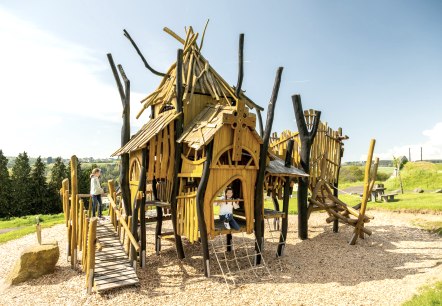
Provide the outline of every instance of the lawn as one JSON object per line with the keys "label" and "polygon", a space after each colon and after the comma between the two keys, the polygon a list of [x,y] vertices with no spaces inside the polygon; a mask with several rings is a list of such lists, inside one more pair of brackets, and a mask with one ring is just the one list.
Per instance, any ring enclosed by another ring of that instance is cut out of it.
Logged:
{"label": "lawn", "polygon": [[402,305],[405,306],[410,306],[433,305],[442,305],[442,282],[437,282],[437,283],[431,286],[426,287],[422,288],[422,292],[418,295],[416,295],[409,301],[408,301]]}
{"label": "lawn", "polygon": [[[11,231],[4,233],[0,234],[0,244],[12,240],[20,238],[24,236],[32,233],[36,231],[36,216],[27,216],[23,217],[12,218],[9,220],[0,220],[0,229],[17,228]],[[64,217],[62,213],[58,214],[52,215],[39,215],[40,223],[42,228],[46,228],[54,226],[54,225],[64,223]]]}

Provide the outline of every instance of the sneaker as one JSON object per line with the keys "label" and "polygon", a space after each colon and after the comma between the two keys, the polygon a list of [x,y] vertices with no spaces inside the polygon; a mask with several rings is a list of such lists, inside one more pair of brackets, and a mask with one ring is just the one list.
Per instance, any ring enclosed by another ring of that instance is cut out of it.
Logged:
{"label": "sneaker", "polygon": [[226,229],[230,229],[230,226],[228,222],[224,222],[224,226]]}

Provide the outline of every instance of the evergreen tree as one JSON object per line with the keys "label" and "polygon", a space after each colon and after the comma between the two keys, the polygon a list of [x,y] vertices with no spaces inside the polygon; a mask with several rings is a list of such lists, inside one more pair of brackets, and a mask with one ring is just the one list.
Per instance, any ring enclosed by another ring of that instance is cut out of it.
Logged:
{"label": "evergreen tree", "polygon": [[30,189],[32,196],[31,209],[30,214],[46,213],[50,212],[50,208],[51,204],[47,202],[49,193],[45,174],[46,170],[46,166],[43,162],[40,156],[39,156],[36,161],[31,172],[31,189]]}
{"label": "evergreen tree", "polygon": [[59,190],[62,186],[62,182],[65,178],[69,178],[69,174],[67,173],[67,169],[66,165],[62,161],[61,157],[57,157],[54,163],[51,171],[50,180],[50,184],[55,188]]}
{"label": "evergreen tree", "polygon": [[26,152],[21,153],[23,154],[19,154],[12,169],[12,191],[11,193],[13,198],[11,204],[11,215],[16,216],[21,216],[26,215],[31,213],[31,209],[32,195],[30,191],[31,183],[30,175],[31,169],[28,156]]}
{"label": "evergreen tree", "polygon": [[8,217],[10,216],[10,212],[11,196],[11,180],[9,174],[8,167],[7,169],[8,160],[0,149],[0,218]]}

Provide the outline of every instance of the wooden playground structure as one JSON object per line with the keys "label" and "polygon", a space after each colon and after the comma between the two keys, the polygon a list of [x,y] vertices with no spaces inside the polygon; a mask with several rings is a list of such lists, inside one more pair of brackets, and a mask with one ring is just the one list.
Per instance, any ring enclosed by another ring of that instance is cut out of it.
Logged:
{"label": "wooden playground structure", "polygon": [[[239,41],[239,69],[237,85],[232,87],[218,74],[201,54],[205,34],[198,43],[199,34],[189,27],[184,38],[167,28],[163,29],[183,46],[177,53],[177,60],[164,74],[150,67],[128,32],[124,32],[149,70],[162,78],[158,88],[143,99],[137,119],[146,109],[150,109],[150,119],[131,138],[129,131],[129,96],[130,83],[121,65],[115,67],[111,54],[107,54],[123,104],[123,122],[121,146],[112,156],[121,156],[119,189],[116,193],[114,181],[109,181],[110,222],[101,222],[91,216],[91,210],[85,210],[82,198],[90,195],[77,195],[76,156],[71,158],[71,178],[63,182],[61,191],[69,241],[68,251],[73,269],[80,262],[86,273],[88,292],[95,288],[97,292],[117,287],[137,284],[136,266],[146,267],[146,223],[155,222],[155,251],[160,254],[162,238],[172,236],[179,260],[185,257],[183,239],[201,244],[205,277],[210,277],[210,244],[223,272],[218,255],[230,252],[235,248],[232,234],[254,235],[250,252],[246,256],[252,270],[262,267],[268,271],[262,254],[263,248],[265,220],[275,220],[274,230],[278,232],[277,256],[283,255],[288,228],[288,209],[294,183],[298,183],[299,238],[307,239],[307,221],[311,211],[324,210],[328,215],[327,222],[334,222],[335,232],[339,221],[355,228],[351,243],[355,243],[357,238],[372,232],[363,226],[371,218],[365,214],[367,200],[375,180],[377,163],[371,170],[374,140],[371,144],[367,161],[364,194],[360,208],[349,207],[338,199],[337,192],[344,137],[341,129],[335,131],[320,121],[320,112],[313,110],[303,111],[299,96],[292,97],[299,132],[284,131],[280,136],[271,133],[282,70],[278,69],[272,94],[267,111],[267,119],[264,127],[260,116],[263,109],[246,96],[241,89],[243,74],[243,33]],[[233,211],[235,219],[241,227],[239,231],[225,228],[217,216],[214,205],[227,187],[233,188],[234,198],[240,208]],[[264,208],[264,193],[272,197],[274,208]],[[163,223],[171,219],[173,232],[163,232]],[[216,248],[214,241],[225,235],[227,239]],[[258,118],[259,132],[255,129]]]}

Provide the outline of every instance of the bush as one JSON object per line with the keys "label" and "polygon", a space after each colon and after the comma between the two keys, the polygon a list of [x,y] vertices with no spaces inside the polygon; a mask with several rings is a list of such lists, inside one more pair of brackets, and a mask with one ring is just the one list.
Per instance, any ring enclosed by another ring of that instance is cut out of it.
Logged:
{"label": "bush", "polygon": [[354,182],[363,181],[364,177],[364,172],[363,167],[353,166],[345,166],[347,167],[342,167],[339,176],[339,181],[345,183],[350,183]]}

